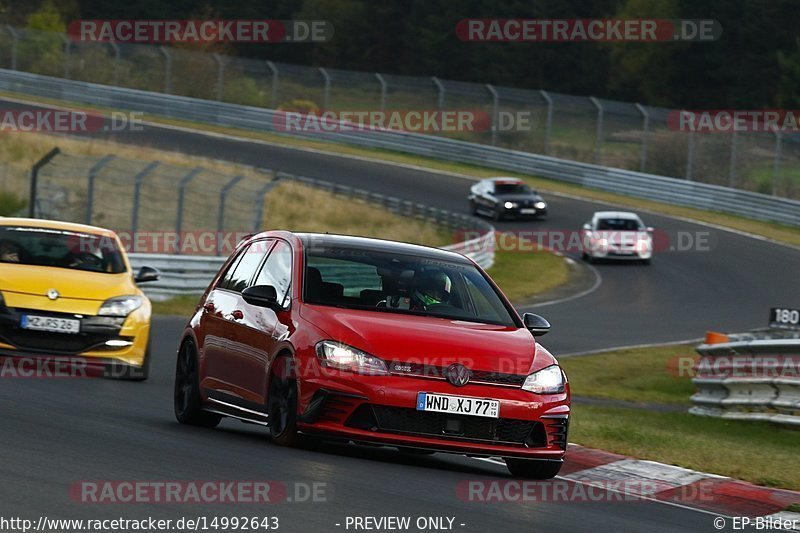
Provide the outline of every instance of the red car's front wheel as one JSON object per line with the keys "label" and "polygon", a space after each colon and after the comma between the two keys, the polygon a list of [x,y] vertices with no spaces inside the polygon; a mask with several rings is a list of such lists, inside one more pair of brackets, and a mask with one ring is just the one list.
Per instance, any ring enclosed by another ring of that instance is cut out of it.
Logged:
{"label": "red car's front wheel", "polygon": [[292,359],[287,356],[282,356],[274,361],[270,377],[267,406],[270,434],[273,441],[280,445],[292,447],[297,443],[297,383],[291,370]]}

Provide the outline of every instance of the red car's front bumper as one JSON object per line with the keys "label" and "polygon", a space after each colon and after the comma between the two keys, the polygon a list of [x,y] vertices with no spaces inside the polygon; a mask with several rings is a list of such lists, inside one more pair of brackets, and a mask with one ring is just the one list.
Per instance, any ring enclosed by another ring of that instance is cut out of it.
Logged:
{"label": "red car's front bumper", "polygon": [[[359,375],[325,368],[316,377],[300,379],[300,417],[298,428],[301,432],[328,435],[355,441],[403,447],[419,448],[478,456],[494,456],[557,460],[562,459],[566,448],[570,408],[568,391],[554,395],[535,395],[518,387],[476,384],[456,387],[441,379],[391,375],[385,376]],[[416,410],[417,392],[435,393],[500,400],[499,419],[429,412]]]}

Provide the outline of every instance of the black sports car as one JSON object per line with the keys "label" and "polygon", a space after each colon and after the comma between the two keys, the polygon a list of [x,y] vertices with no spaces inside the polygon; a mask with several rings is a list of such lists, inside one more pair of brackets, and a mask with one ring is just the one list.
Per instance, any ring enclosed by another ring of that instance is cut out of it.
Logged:
{"label": "black sports car", "polygon": [[518,218],[525,217],[544,218],[547,213],[547,204],[537,192],[521,180],[514,178],[507,178],[499,177],[481,180],[471,187],[469,197],[470,209],[473,214],[484,214],[498,220],[511,217]]}

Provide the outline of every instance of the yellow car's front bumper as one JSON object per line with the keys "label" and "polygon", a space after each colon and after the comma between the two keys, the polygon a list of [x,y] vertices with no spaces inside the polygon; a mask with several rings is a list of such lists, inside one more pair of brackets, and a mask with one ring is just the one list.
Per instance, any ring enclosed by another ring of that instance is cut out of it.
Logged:
{"label": "yellow car's front bumper", "polygon": [[[16,357],[44,357],[48,356],[86,359],[90,363],[106,364],[116,362],[140,368],[145,364],[149,345],[151,310],[150,302],[145,298],[142,306],[123,320],[121,326],[115,325],[107,327],[101,326],[103,320],[111,320],[91,314],[76,313],[73,306],[55,309],[51,305],[44,309],[34,304],[42,302],[14,302],[18,307],[7,306],[0,315],[0,355]],[[38,315],[66,317],[81,320],[81,334],[44,333],[24,331],[19,328],[20,318],[23,313]],[[92,310],[96,313],[97,303]]]}

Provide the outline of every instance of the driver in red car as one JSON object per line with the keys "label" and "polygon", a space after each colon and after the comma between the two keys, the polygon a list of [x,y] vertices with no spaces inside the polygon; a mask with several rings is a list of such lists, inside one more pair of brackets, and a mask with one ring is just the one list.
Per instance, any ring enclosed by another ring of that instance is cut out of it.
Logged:
{"label": "driver in red car", "polygon": [[417,282],[416,287],[412,294],[411,305],[411,310],[426,310],[430,307],[436,305],[447,304],[450,300],[452,283],[449,277],[443,272],[439,270],[425,271],[421,273]]}

